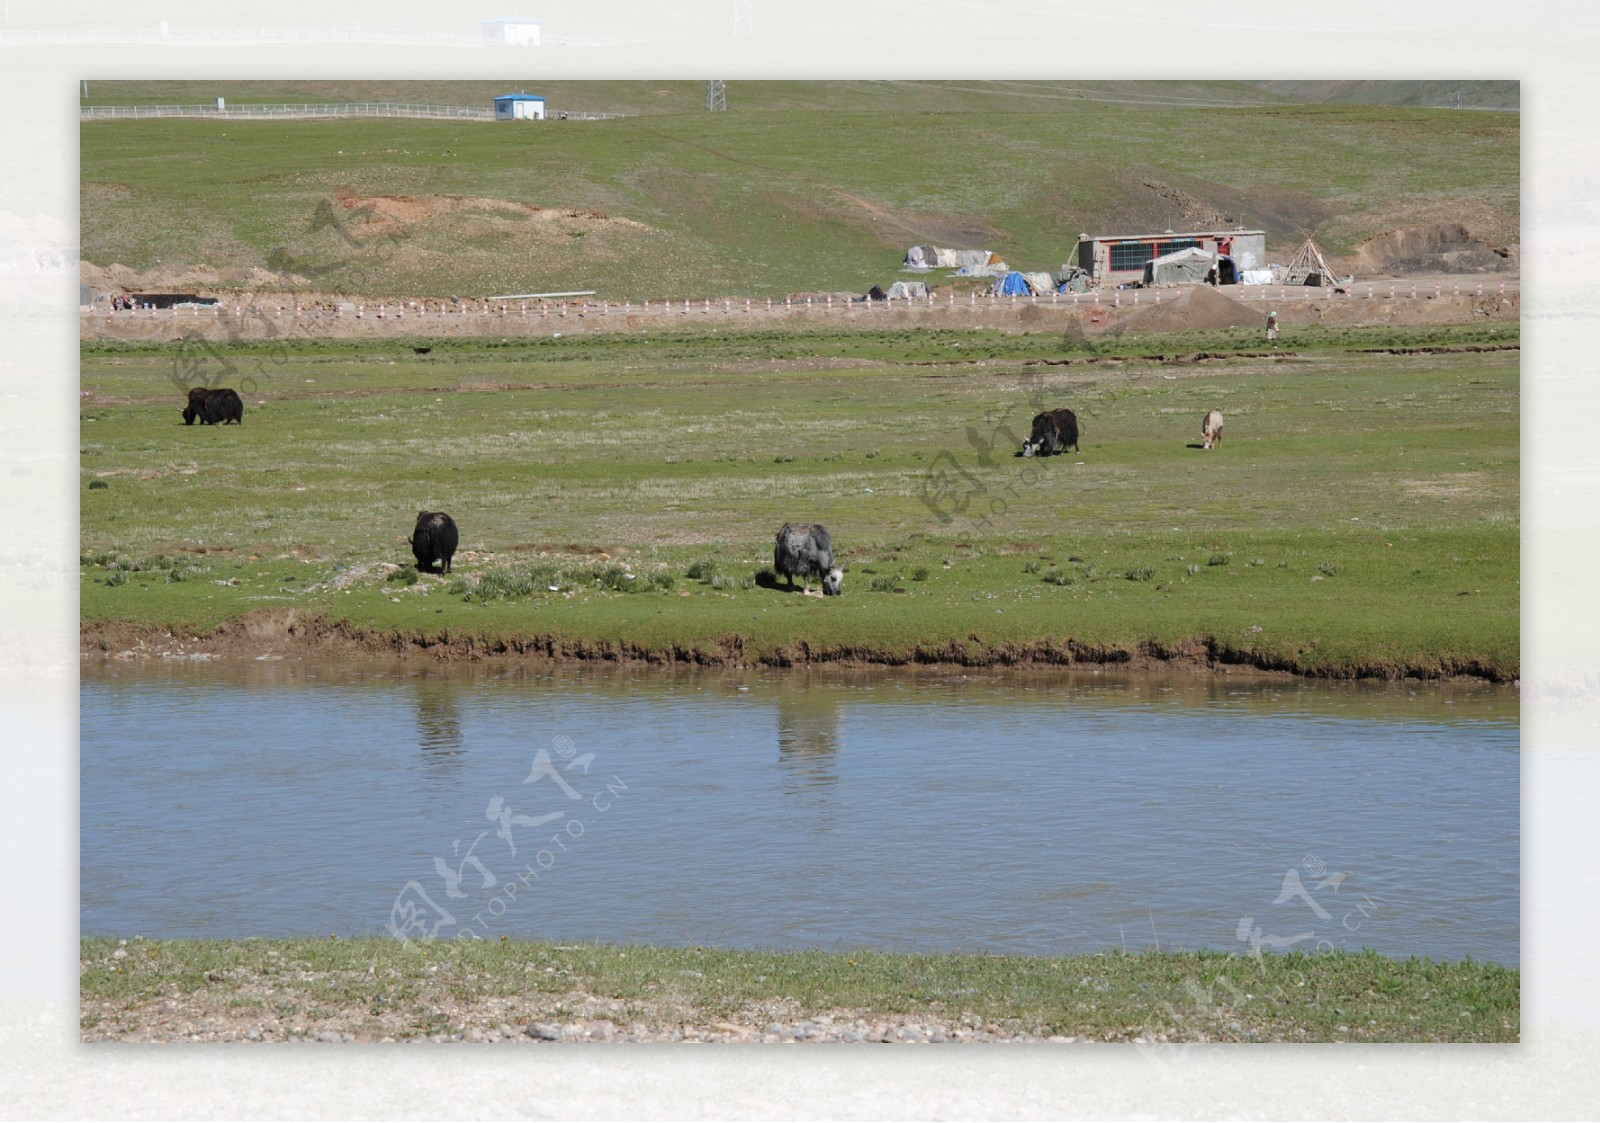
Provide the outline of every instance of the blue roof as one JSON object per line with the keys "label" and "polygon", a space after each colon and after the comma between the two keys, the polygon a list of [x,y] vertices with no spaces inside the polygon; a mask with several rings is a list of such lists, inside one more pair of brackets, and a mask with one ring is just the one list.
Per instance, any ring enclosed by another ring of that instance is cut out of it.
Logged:
{"label": "blue roof", "polygon": [[534,95],[523,93],[516,93],[497,96],[493,100],[497,102],[504,101],[537,101],[542,102],[547,100],[540,95]]}

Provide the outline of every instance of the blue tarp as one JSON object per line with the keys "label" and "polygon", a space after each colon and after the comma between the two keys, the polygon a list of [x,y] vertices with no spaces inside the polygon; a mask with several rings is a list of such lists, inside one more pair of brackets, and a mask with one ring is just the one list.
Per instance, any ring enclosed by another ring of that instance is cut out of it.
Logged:
{"label": "blue tarp", "polygon": [[1009,272],[997,278],[991,288],[991,294],[1003,296],[1011,295],[1026,296],[1031,295],[1032,289],[1023,274],[1019,272]]}

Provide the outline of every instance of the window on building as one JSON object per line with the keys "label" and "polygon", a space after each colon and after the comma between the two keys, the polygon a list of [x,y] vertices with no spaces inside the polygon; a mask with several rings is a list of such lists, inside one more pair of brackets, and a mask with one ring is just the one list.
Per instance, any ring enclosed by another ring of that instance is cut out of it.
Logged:
{"label": "window on building", "polygon": [[1141,242],[1122,242],[1110,246],[1110,270],[1115,271],[1130,271],[1139,269],[1154,256],[1153,243]]}
{"label": "window on building", "polygon": [[1141,270],[1144,264],[1155,258],[1186,248],[1200,246],[1200,241],[1195,238],[1177,238],[1157,241],[1132,241],[1113,244],[1110,248],[1110,269],[1115,272]]}

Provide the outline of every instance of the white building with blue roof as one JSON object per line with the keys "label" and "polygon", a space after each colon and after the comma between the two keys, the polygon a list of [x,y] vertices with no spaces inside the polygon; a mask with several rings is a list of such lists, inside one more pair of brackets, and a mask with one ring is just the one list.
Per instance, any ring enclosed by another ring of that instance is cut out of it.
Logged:
{"label": "white building with blue roof", "polygon": [[546,117],[545,99],[541,96],[518,92],[502,95],[494,98],[495,120],[535,119],[542,120]]}

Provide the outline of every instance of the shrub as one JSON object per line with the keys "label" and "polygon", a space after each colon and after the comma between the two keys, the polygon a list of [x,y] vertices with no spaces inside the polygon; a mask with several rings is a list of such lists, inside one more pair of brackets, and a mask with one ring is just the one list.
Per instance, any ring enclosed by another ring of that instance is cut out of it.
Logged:
{"label": "shrub", "polygon": [[1152,567],[1145,566],[1128,570],[1125,575],[1127,580],[1140,582],[1151,580],[1156,573]]}
{"label": "shrub", "polygon": [[614,564],[598,568],[593,571],[594,580],[603,588],[619,592],[635,592],[639,587],[636,576],[627,572],[624,567]]}
{"label": "shrub", "polygon": [[552,586],[560,586],[563,574],[555,568],[547,565],[531,565],[489,570],[472,578],[455,578],[446,587],[446,593],[481,602],[527,596],[546,591]]}
{"label": "shrub", "polygon": [[931,571],[925,566],[920,566],[912,573],[912,580],[920,582],[928,580]]}
{"label": "shrub", "polygon": [[88,485],[88,490],[103,490],[109,488],[109,483],[102,479],[96,479],[91,481]]}
{"label": "shrub", "polygon": [[707,583],[717,574],[715,563],[708,559],[703,559],[691,564],[686,571],[686,575],[689,579]]}

